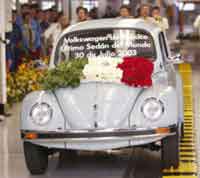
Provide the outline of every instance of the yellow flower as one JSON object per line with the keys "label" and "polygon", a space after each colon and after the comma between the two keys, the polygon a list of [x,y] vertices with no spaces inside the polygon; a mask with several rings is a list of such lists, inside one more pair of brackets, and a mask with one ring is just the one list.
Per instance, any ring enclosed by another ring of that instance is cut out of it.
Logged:
{"label": "yellow flower", "polygon": [[9,103],[12,104],[13,102],[17,102],[24,98],[28,93],[36,90],[40,90],[39,79],[43,76],[45,71],[43,70],[39,70],[34,68],[33,62],[27,62],[30,60],[24,59],[23,58],[23,62],[19,67],[17,72],[13,74],[8,74],[7,77],[7,91]]}
{"label": "yellow flower", "polygon": [[22,64],[19,66],[19,70],[22,71],[26,69],[26,64]]}

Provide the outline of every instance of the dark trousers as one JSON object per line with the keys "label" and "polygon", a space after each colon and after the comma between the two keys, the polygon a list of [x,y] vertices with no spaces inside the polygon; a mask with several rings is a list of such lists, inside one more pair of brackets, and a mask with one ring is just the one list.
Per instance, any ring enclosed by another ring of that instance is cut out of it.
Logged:
{"label": "dark trousers", "polygon": [[4,115],[5,113],[5,105],[0,103],[0,115]]}

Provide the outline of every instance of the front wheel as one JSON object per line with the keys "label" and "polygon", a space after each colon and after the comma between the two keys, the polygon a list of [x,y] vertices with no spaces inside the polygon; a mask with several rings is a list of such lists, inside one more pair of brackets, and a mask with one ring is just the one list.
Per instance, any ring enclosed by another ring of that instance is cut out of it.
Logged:
{"label": "front wheel", "polygon": [[24,151],[25,159],[27,167],[32,175],[36,175],[43,174],[45,173],[48,166],[48,149],[44,147],[39,146],[25,141],[24,144]]}
{"label": "front wheel", "polygon": [[162,140],[162,150],[161,154],[162,160],[162,168],[165,169],[169,169],[171,167],[178,168],[179,164],[179,137],[178,130],[175,135],[167,137]]}

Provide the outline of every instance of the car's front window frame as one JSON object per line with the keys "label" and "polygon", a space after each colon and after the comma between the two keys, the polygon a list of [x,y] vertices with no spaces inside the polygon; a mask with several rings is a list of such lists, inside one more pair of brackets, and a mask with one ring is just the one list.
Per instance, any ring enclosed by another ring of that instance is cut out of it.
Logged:
{"label": "car's front window frame", "polygon": [[[102,30],[136,30],[144,33],[148,35],[151,39],[152,44],[152,48],[154,49],[155,56],[151,57],[153,58],[153,62],[155,62],[157,58],[157,49],[155,45],[155,41],[153,35],[148,31],[144,29],[136,28],[102,28]],[[56,46],[55,51],[54,60],[53,58],[55,67],[58,64],[59,60],[58,61],[59,57],[59,53],[58,50],[60,49],[57,49],[61,46],[60,43],[64,41],[63,40],[66,36],[71,34],[85,32],[95,30],[93,31],[97,30],[101,30],[101,28],[96,29],[92,28],[88,28],[90,29],[78,30],[67,33],[61,37]]]}

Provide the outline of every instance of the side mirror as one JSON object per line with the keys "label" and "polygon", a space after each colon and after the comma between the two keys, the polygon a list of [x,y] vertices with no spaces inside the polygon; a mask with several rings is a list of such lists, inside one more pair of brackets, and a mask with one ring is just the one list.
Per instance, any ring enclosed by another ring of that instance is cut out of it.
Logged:
{"label": "side mirror", "polygon": [[175,55],[171,57],[168,58],[167,63],[172,64],[179,64],[184,63],[184,59],[183,61],[182,56],[181,54],[176,54],[178,55]]}

